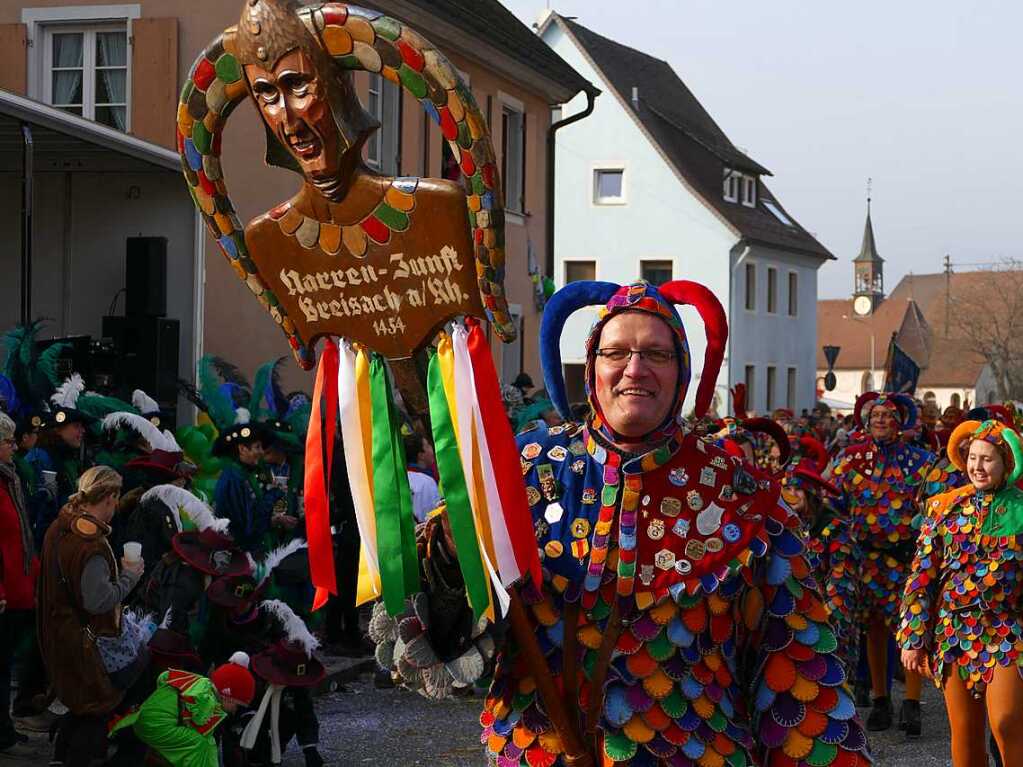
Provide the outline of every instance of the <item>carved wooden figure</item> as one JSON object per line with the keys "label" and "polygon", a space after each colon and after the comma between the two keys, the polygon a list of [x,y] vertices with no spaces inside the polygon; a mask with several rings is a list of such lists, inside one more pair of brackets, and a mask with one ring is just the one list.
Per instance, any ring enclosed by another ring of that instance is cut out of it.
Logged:
{"label": "carved wooden figure", "polygon": [[[300,365],[309,370],[315,363],[314,343],[322,336],[344,336],[392,359],[404,359],[431,340],[445,322],[462,314],[488,318],[505,341],[516,335],[503,290],[504,266],[503,200],[487,124],[455,68],[430,43],[398,21],[378,13],[337,2],[303,6],[294,0],[246,0],[239,25],[229,28],[200,55],[183,90],[178,113],[178,149],[192,196],[229,262],[285,332]],[[350,76],[357,69],[380,74],[414,95],[439,125],[462,172],[465,186],[439,179],[393,178],[375,173],[362,162],[363,145],[378,125],[359,103]],[[232,109],[246,96],[253,98],[267,133],[266,163],[300,172],[305,182],[295,196],[242,227],[228,193],[219,162],[224,124]]]}

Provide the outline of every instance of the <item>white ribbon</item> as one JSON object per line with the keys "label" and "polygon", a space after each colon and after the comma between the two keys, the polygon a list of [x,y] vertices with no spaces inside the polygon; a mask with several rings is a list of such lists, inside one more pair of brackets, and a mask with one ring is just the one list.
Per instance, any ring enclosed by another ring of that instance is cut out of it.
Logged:
{"label": "white ribbon", "polygon": [[250,720],[244,729],[240,741],[240,746],[247,751],[253,749],[269,706],[271,713],[270,731],[271,745],[271,760],[273,764],[281,764],[281,747],[279,727],[280,707],[284,686],[271,683],[266,690],[256,713]]}
{"label": "white ribbon", "polygon": [[[504,587],[522,576],[518,569],[502,509],[478,404],[471,361],[467,344],[467,332],[463,326],[455,323],[452,334],[452,345],[455,361],[455,381],[457,405],[459,409],[458,418],[459,441],[464,472],[470,492],[470,497],[474,498],[476,483],[472,459],[473,437],[479,441],[482,477],[492,538],[500,576],[495,573],[493,566],[487,557],[485,547],[481,547],[486,563],[491,574],[502,610],[502,615],[506,613],[510,599]],[[479,509],[474,506],[474,512],[479,518]]]}
{"label": "white ribbon", "polygon": [[356,353],[347,340],[342,340],[340,347],[340,361],[338,373],[338,390],[340,421],[346,465],[356,519],[361,541],[361,556],[370,572],[374,591],[380,596],[376,585],[380,583],[380,573],[377,549],[374,506],[370,490],[369,472],[366,465],[361,428],[361,416],[358,393],[356,389]]}

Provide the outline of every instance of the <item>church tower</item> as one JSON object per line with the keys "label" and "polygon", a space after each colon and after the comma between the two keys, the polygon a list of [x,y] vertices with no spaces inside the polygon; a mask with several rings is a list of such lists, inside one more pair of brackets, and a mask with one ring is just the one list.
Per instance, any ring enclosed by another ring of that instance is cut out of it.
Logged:
{"label": "church tower", "polygon": [[866,221],[860,253],[854,260],[854,298],[853,309],[859,316],[867,316],[873,313],[884,299],[883,272],[883,260],[877,252],[872,225],[870,207],[871,200],[868,192]]}

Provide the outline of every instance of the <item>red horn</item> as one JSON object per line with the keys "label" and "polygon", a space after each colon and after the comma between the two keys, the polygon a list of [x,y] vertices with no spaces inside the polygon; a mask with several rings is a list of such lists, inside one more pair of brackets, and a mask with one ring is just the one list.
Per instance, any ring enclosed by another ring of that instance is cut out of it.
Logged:
{"label": "red horn", "polygon": [[661,295],[673,304],[690,305],[697,309],[705,326],[707,342],[704,364],[696,396],[694,411],[696,417],[700,417],[706,413],[712,401],[716,380],[722,364],[728,334],[727,317],[721,304],[713,293],[703,285],[688,280],[679,280],[666,283],[659,288]]}
{"label": "red horn", "polygon": [[804,454],[814,462],[818,473],[822,473],[826,468],[828,461],[828,456],[825,446],[818,440],[812,437],[804,435],[799,440],[800,446]]}
{"label": "red horn", "polygon": [[785,468],[791,456],[791,446],[787,435],[781,425],[769,418],[758,417],[746,420],[742,423],[742,427],[748,431],[769,435],[775,442],[779,449],[779,465]]}

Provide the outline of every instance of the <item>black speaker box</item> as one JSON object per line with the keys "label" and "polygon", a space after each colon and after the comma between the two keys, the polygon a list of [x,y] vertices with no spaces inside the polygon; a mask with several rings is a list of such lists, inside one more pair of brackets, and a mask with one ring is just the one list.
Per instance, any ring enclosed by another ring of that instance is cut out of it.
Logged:
{"label": "black speaker box", "polygon": [[131,391],[138,387],[158,401],[162,408],[169,410],[175,406],[178,396],[177,389],[179,349],[180,345],[180,325],[179,320],[148,316],[105,316],[102,324],[103,336],[112,341],[119,355],[117,381],[123,396],[130,398]]}
{"label": "black speaker box", "polygon": [[126,240],[126,256],[125,285],[126,290],[125,313],[130,317],[148,316],[153,317],[164,317],[166,313],[167,241],[166,237],[131,237]]}

